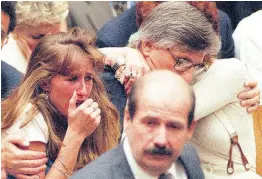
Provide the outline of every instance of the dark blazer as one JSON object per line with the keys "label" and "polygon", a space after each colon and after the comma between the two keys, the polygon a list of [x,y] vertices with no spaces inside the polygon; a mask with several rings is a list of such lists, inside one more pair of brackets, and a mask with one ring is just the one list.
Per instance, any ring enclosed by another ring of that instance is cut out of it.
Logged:
{"label": "dark blazer", "polygon": [[23,76],[23,74],[5,62],[1,60],[1,99],[5,98],[9,95],[11,91],[19,85],[21,80]]}
{"label": "dark blazer", "polygon": [[234,31],[240,21],[244,18],[251,15],[253,13],[257,11],[262,9],[262,1],[216,1],[216,4],[218,8],[226,13],[229,17],[231,19],[232,25]]}
{"label": "dark blazer", "polygon": [[122,47],[126,46],[130,37],[133,33],[137,32],[138,28],[136,24],[136,6],[134,6],[129,9],[125,11],[121,14],[105,23],[99,31],[98,30],[97,37],[97,46],[101,48],[104,47]]}
{"label": "dark blazer", "polygon": [[[98,31],[97,36],[97,46],[101,48],[104,47],[122,47],[127,45],[129,39],[132,34],[138,31],[138,28],[136,22],[136,6],[133,6],[133,7],[127,10],[118,16],[105,23],[103,27]],[[218,12],[219,14],[219,27],[222,44],[221,50],[220,53],[220,58],[230,58],[234,57],[234,44],[232,36],[232,31],[231,22],[227,14],[219,10]]]}
{"label": "dark blazer", "polygon": [[[97,159],[75,173],[70,179],[134,179],[131,169],[128,163],[123,148],[122,144],[114,149],[109,151],[102,155]],[[203,179],[204,177],[203,172],[201,168],[199,159],[195,149],[190,145],[186,143],[184,150],[179,158],[178,158],[184,166],[186,172],[189,179]]]}

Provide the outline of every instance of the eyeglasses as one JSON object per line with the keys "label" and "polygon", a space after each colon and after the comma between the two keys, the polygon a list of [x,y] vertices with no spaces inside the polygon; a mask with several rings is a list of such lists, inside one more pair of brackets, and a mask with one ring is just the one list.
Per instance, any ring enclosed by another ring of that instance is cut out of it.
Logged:
{"label": "eyeglasses", "polygon": [[172,52],[169,48],[168,50],[169,52],[175,61],[176,62],[174,66],[174,68],[176,71],[183,72],[193,67],[194,68],[197,70],[200,70],[201,69],[205,71],[207,70],[206,58],[207,54],[204,54],[203,59],[203,63],[198,64],[194,64],[190,61],[186,59],[181,58],[177,58]]}

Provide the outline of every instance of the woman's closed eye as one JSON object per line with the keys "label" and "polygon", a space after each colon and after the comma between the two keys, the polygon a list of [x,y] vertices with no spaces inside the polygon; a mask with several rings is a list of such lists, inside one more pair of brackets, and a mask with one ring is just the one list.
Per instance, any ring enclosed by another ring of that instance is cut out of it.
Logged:
{"label": "woman's closed eye", "polygon": [[66,80],[73,82],[78,80],[78,77],[76,76],[72,76],[70,77]]}
{"label": "woman's closed eye", "polygon": [[[75,82],[75,81],[79,80],[79,77],[77,76],[72,76],[67,79],[67,80],[71,82]],[[92,75],[88,75],[84,77],[84,80],[87,81],[91,81],[93,79]]]}
{"label": "woman's closed eye", "polygon": [[92,75],[88,75],[85,77],[85,81],[89,81],[93,79]]}

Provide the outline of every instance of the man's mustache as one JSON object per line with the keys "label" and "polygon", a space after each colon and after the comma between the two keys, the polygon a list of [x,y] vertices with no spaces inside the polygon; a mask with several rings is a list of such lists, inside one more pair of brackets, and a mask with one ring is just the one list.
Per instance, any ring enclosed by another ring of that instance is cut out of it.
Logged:
{"label": "man's mustache", "polygon": [[165,147],[154,147],[156,148],[147,149],[145,152],[149,154],[156,155],[162,155],[171,156],[173,155],[173,151],[172,150]]}

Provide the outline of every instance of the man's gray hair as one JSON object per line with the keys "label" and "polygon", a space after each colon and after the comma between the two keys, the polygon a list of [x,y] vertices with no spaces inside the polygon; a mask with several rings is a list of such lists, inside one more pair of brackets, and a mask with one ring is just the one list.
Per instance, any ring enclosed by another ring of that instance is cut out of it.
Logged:
{"label": "man's gray hair", "polygon": [[163,48],[172,48],[177,45],[182,46],[185,50],[194,51],[206,51],[209,55],[217,56],[220,49],[221,43],[219,37],[213,29],[211,23],[207,19],[203,13],[188,3],[184,2],[171,1],[162,3],[153,9],[149,15],[145,19],[141,25],[138,31],[130,37],[129,42],[129,46],[134,48],[138,48],[142,41],[147,42],[153,42],[156,47]]}

